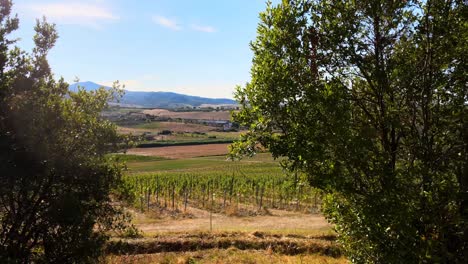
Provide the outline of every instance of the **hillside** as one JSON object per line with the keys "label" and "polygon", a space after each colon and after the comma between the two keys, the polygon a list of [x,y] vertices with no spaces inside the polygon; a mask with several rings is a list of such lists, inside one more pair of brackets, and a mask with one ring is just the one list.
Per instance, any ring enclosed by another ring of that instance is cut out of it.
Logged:
{"label": "hillside", "polygon": [[[124,95],[120,102],[121,105],[126,105],[137,106],[147,108],[171,108],[187,106],[196,107],[203,105],[235,105],[236,101],[230,99],[220,98],[207,98],[187,95],[170,92],[150,92],[130,91],[126,90]],[[96,90],[103,85],[88,81],[86,82],[81,82],[72,84],[68,87],[72,91],[76,91],[80,85],[89,91]]]}

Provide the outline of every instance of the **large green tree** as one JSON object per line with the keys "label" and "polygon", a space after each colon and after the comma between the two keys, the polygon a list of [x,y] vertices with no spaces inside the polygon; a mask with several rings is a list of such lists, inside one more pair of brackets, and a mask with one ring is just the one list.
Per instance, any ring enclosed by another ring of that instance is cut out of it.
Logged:
{"label": "large green tree", "polygon": [[289,0],[276,5],[269,3],[266,11],[260,14],[257,39],[250,44],[254,53],[250,83],[237,89],[237,98],[243,108],[233,118],[250,129],[233,147],[233,154],[252,154],[260,147],[266,147],[275,155],[289,158],[285,165],[290,169],[307,173],[311,183],[324,191],[324,214],[335,224],[339,237],[351,260],[358,263],[464,263],[468,258],[467,204],[468,186],[467,177],[468,120],[467,105],[468,11],[466,1],[435,0],[419,1],[391,1]]}
{"label": "large green tree", "polygon": [[111,191],[120,181],[120,167],[108,161],[105,154],[114,149],[118,138],[114,125],[101,119],[100,113],[118,90],[100,90],[93,92],[80,91],[73,93],[68,91],[68,84],[61,79],[55,80],[46,58],[58,37],[54,25],[48,23],[44,20],[37,21],[34,39],[35,47],[30,55],[14,46],[15,40],[9,39],[8,35],[18,28],[18,18],[10,15],[12,4],[10,0],[0,0],[0,263],[90,263],[98,261],[107,231],[121,224],[119,210],[112,206],[110,198]]}

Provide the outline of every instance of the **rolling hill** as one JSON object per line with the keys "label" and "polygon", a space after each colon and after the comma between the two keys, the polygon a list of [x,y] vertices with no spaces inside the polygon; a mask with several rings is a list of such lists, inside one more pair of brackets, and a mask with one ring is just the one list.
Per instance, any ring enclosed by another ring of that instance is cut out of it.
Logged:
{"label": "rolling hill", "polygon": [[[233,105],[238,104],[234,100],[222,98],[207,98],[187,95],[170,92],[150,92],[130,91],[126,90],[124,95],[118,104],[125,106],[152,108],[173,108],[187,106],[197,107],[203,105]],[[95,90],[101,87],[110,88],[88,81],[86,82],[81,82],[72,84],[68,87],[72,91],[77,91],[79,85],[86,90],[89,91]]]}

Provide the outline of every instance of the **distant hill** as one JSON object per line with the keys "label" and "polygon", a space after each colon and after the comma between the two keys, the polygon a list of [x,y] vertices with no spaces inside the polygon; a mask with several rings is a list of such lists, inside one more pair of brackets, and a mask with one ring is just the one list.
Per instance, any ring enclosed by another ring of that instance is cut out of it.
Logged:
{"label": "distant hill", "polygon": [[[130,91],[126,90],[124,95],[119,104],[124,106],[128,106],[150,108],[173,108],[187,106],[197,107],[203,105],[234,105],[238,103],[234,100],[222,98],[217,99],[192,96],[170,92],[148,92]],[[71,84],[68,88],[72,91],[77,91],[79,85],[89,91],[96,90],[103,86],[93,82],[88,81],[86,82],[82,82]]]}
{"label": "distant hill", "polygon": [[69,85],[69,90],[77,92],[76,91],[78,90],[78,86],[82,86],[84,88],[88,91],[92,91],[96,90],[101,87],[109,88],[111,88],[106,86],[100,85],[99,84],[92,82],[89,81],[85,82],[80,82]]}

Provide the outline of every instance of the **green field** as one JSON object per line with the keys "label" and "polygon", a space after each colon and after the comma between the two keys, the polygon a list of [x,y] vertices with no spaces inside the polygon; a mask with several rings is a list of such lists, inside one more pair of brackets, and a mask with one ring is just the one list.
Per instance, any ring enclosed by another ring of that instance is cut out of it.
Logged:
{"label": "green field", "polygon": [[193,159],[173,160],[149,161],[136,161],[127,163],[128,169],[128,173],[133,174],[139,174],[143,172],[151,172],[170,171],[174,170],[181,171],[185,171],[189,172],[196,169],[205,168],[205,169],[210,168],[215,169],[221,167],[231,162],[220,161],[216,161],[214,164],[214,160],[209,160],[198,158],[191,158]]}
{"label": "green field", "polygon": [[158,122],[144,122],[146,123],[142,123],[131,127],[137,128],[146,129],[160,129],[161,127],[160,123]]}
{"label": "green field", "polygon": [[141,162],[151,162],[158,161],[167,160],[166,158],[153,156],[132,155],[130,155],[132,154],[112,154],[107,156],[110,158],[112,158],[117,160],[121,162],[124,162],[130,164]]}
{"label": "green field", "polygon": [[178,138],[180,139],[170,140],[165,140],[143,141],[138,144],[139,149],[140,148],[163,147],[172,146],[182,146],[195,145],[214,144],[231,143],[234,141],[230,139],[205,138],[200,138],[196,139],[192,138]]}
{"label": "green field", "polygon": [[[281,209],[306,210],[311,207],[317,207],[317,192],[309,185],[305,175],[288,173],[282,170],[278,161],[273,160],[269,153],[263,153],[253,158],[236,161],[227,160],[225,156],[216,156],[174,160],[129,159],[127,163],[128,171],[124,179],[128,190],[131,190],[132,200],[137,207],[142,210],[152,205],[168,207],[168,200],[172,203],[171,208],[176,210],[178,205],[183,204],[185,208],[189,202],[205,209],[225,210],[227,207],[235,205],[237,207],[245,205],[256,207],[260,210],[265,207]],[[206,208],[209,203],[211,208]]]}
{"label": "green field", "polygon": [[266,171],[272,170],[275,172],[282,172],[278,162],[273,159],[269,153],[261,153],[251,158],[246,158],[240,161],[230,161],[225,155],[217,156],[211,156],[186,159],[171,160],[160,157],[131,155],[118,155],[121,161],[126,161],[128,174],[136,175],[148,172],[156,172],[176,170],[178,171],[189,172],[198,171],[205,168],[205,172],[226,172],[228,166],[237,166],[248,170],[248,169],[256,166],[261,168]]}

